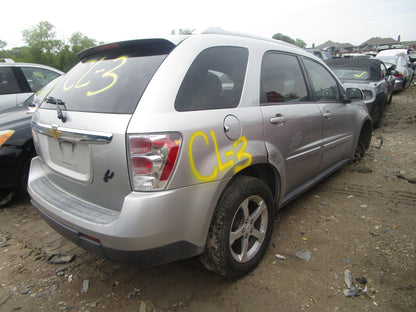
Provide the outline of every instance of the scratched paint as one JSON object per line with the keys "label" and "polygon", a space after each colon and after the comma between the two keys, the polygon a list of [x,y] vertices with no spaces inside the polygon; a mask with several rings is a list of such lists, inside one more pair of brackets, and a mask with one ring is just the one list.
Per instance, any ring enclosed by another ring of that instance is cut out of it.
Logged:
{"label": "scratched paint", "polygon": [[[230,149],[221,154],[219,150],[215,133],[212,129],[209,133],[210,137],[205,133],[201,131],[197,131],[191,136],[188,148],[189,157],[191,170],[193,174],[198,180],[207,182],[215,180],[219,174],[233,168],[234,174],[240,171],[250,165],[252,161],[252,155],[246,151],[247,145],[247,141],[246,137],[242,136],[231,145],[230,144]],[[195,159],[194,154],[194,145],[196,141],[202,142],[205,147],[203,152],[211,155],[215,154],[216,162],[209,174],[203,175],[198,169],[198,159]],[[234,165],[237,163],[242,163],[238,165]]]}

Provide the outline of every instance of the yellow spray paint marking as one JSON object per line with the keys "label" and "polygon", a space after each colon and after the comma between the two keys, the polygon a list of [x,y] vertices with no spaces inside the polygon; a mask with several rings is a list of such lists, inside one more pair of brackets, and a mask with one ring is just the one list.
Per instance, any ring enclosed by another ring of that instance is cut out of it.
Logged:
{"label": "yellow spray paint marking", "polygon": [[193,156],[193,144],[195,139],[200,136],[204,139],[206,145],[209,146],[209,144],[208,137],[201,131],[197,131],[191,136],[189,146],[189,157],[190,161],[191,169],[196,178],[197,178],[202,181],[210,181],[214,180],[217,176],[218,172],[218,168],[216,166],[213,168],[213,172],[208,176],[204,176],[200,174],[198,170],[196,168]]}
{"label": "yellow spray paint marking", "polygon": [[[251,154],[245,151],[247,144],[247,139],[243,136],[238,139],[232,146],[232,149],[225,151],[223,157],[220,153],[215,133],[212,129],[210,133],[213,144],[211,146],[208,136],[204,132],[200,131],[195,132],[191,137],[188,149],[191,169],[192,172],[197,179],[201,181],[212,181],[217,177],[219,172],[225,171],[229,169],[234,165],[236,161],[239,162],[246,160],[245,162],[234,167],[234,173],[237,173],[251,164],[252,158]],[[194,141],[199,138],[202,139],[207,147],[206,153],[215,152],[216,158],[216,165],[213,166],[212,171],[209,175],[204,175],[199,172],[195,163],[194,152]],[[223,159],[227,160],[224,163]]]}
{"label": "yellow spray paint marking", "polygon": [[368,73],[365,71],[360,74],[359,75],[357,74],[353,75],[357,78],[361,78],[364,74]]}
{"label": "yellow spray paint marking", "polygon": [[115,85],[118,79],[118,74],[115,72],[120,68],[127,62],[127,56],[123,56],[113,60],[112,63],[115,63],[115,66],[109,69],[105,68],[98,69],[94,71],[93,70],[103,63],[104,58],[97,61],[93,60],[86,62],[89,63],[89,68],[82,76],[78,81],[71,83],[71,79],[77,71],[72,72],[68,77],[63,86],[63,91],[68,91],[73,88],[80,89],[88,87],[91,83],[92,75],[99,75],[99,78],[103,80],[109,78],[110,78],[110,82],[104,87],[98,90],[86,90],[86,96],[92,96],[101,93],[109,89]]}

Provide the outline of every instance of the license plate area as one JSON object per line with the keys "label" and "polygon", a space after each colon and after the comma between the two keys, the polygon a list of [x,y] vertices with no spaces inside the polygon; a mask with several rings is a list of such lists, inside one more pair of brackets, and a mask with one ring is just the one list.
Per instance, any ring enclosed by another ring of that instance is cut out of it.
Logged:
{"label": "license plate area", "polygon": [[81,181],[86,182],[90,181],[92,176],[91,167],[92,169],[90,153],[91,153],[89,144],[72,142],[70,141],[61,140],[48,137],[48,145],[49,157],[48,165],[54,170],[62,174]]}

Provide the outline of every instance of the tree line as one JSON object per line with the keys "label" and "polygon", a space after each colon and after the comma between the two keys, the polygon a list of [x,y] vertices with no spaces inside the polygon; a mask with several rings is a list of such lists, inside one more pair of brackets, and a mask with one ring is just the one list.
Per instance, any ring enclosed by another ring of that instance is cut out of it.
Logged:
{"label": "tree line", "polygon": [[47,21],[43,21],[31,28],[23,30],[22,37],[27,46],[17,47],[7,50],[7,42],[0,40],[0,58],[9,58],[16,62],[38,63],[50,66],[66,72],[78,62],[77,53],[87,48],[95,46],[100,43],[84,35],[80,32],[76,32],[66,41],[58,39],[56,35],[55,27]]}
{"label": "tree line", "polygon": [[[47,21],[43,21],[35,26],[22,32],[23,40],[27,46],[16,47],[9,50],[5,49],[8,43],[0,39],[0,58],[9,58],[16,62],[38,63],[50,66],[66,72],[78,62],[77,54],[84,49],[92,47],[103,43],[87,37],[80,32],[75,32],[67,41],[61,40],[56,37],[55,27]],[[273,36],[272,39],[281,40],[293,44],[302,48],[306,48],[306,43],[300,39],[293,39],[288,36],[278,33]],[[178,31],[179,34],[192,34],[195,30],[185,28]],[[171,34],[175,34],[175,30],[172,30]]]}

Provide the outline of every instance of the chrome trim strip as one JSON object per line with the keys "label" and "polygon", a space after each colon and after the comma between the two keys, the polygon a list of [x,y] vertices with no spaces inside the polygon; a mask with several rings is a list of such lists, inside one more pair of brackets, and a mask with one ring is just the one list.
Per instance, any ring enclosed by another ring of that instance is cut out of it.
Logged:
{"label": "chrome trim strip", "polygon": [[110,133],[89,131],[87,130],[78,130],[62,127],[55,125],[49,125],[36,122],[32,120],[32,123],[31,123],[33,131],[34,131],[40,134],[55,138],[55,139],[77,143],[102,144],[107,144],[111,142],[113,135]]}

